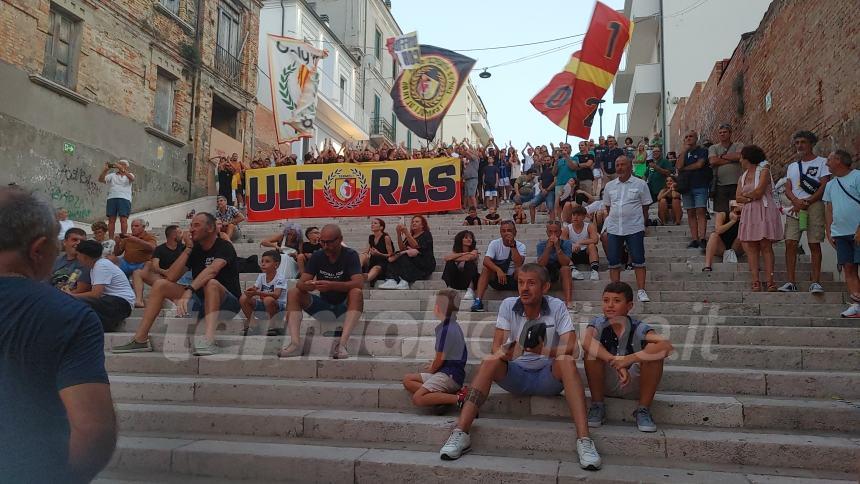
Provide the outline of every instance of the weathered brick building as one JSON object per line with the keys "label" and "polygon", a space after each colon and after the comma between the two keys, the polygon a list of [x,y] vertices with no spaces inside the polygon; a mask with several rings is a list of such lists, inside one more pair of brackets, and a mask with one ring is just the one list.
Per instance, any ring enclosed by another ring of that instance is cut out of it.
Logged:
{"label": "weathered brick building", "polygon": [[735,138],[744,142],[758,144],[764,149],[779,174],[784,173],[784,164],[792,159],[794,152],[790,138],[795,130],[806,129],[815,132],[820,140],[817,151],[823,154],[835,148],[842,148],[856,154],[860,151],[860,86],[856,80],[860,68],[860,30],[856,18],[857,0],[774,0],[757,30],[742,37],[731,58],[717,62],[708,79],[696,85],[689,96],[680,100],[670,123],[672,150],[679,150],[683,130],[696,129],[703,137],[716,141],[717,126],[727,122],[735,126]]}
{"label": "weathered brick building", "polygon": [[90,221],[103,216],[106,187],[96,182],[103,162],[124,158],[130,159],[136,176],[133,207],[135,211],[168,204],[213,192],[213,167],[207,161],[215,148],[239,151],[246,157],[252,156],[260,0],[0,0],[0,145],[0,183],[14,182],[50,194],[56,205],[68,208],[73,219]]}

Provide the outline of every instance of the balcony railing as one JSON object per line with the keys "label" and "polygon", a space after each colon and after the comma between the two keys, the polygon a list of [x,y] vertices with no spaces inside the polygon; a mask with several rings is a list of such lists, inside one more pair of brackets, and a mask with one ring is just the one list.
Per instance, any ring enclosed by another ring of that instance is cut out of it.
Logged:
{"label": "balcony railing", "polygon": [[370,133],[371,137],[383,137],[391,142],[394,138],[394,131],[391,124],[386,118],[375,117],[370,119]]}
{"label": "balcony railing", "polygon": [[227,50],[221,46],[217,44],[215,55],[215,70],[230,83],[237,86],[240,84],[242,68],[242,62]]}

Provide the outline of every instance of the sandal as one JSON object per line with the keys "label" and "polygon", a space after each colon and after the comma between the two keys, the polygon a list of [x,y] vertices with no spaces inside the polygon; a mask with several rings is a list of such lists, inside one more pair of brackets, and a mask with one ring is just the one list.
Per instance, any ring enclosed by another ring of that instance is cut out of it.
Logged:
{"label": "sandal", "polygon": [[768,282],[767,285],[767,292],[777,292],[778,290],[778,288],[775,282]]}
{"label": "sandal", "polygon": [[754,281],[752,284],[752,292],[760,292],[761,290],[761,282],[759,281]]}
{"label": "sandal", "polygon": [[711,272],[713,271],[712,267],[709,267],[707,266],[702,268],[702,272]]}
{"label": "sandal", "polygon": [[282,348],[276,353],[279,358],[287,358],[303,356],[303,348],[297,345],[291,343],[289,346]]}

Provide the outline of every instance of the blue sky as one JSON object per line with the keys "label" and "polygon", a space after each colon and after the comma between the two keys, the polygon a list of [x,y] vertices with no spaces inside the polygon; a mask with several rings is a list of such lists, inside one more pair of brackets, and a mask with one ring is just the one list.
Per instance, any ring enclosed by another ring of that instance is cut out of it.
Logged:
{"label": "blue sky", "polygon": [[[462,50],[533,42],[579,34],[586,31],[595,4],[594,0],[535,0],[528,2],[509,0],[436,0],[431,3],[408,0],[393,0],[393,12],[403,32],[417,31],[420,43],[455,50],[478,60],[471,78],[485,104],[493,134],[499,146],[511,139],[518,150],[528,141],[537,144],[557,143],[564,139],[565,133],[531,106],[530,99],[549,82],[552,76],[562,70],[572,53],[582,46],[578,43],[533,59],[507,66],[490,69],[492,77],[488,79],[478,78],[479,69],[580,41],[583,37],[524,47],[472,52]],[[616,113],[626,112],[626,104],[612,105],[612,88],[604,95],[603,135],[614,131]],[[623,9],[623,0],[603,0],[614,9]],[[597,140],[599,128],[596,117],[591,137]],[[572,144],[577,138],[571,137]]]}

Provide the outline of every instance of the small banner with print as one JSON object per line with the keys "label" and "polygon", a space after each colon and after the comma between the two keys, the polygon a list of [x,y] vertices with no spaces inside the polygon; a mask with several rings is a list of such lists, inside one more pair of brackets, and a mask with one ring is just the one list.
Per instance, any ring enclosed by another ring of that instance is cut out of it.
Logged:
{"label": "small banner with print", "polygon": [[392,87],[391,94],[393,101],[393,109],[398,119],[412,132],[424,139],[432,141],[441,122],[468,76],[476,61],[452,51],[428,45],[420,45],[421,62],[412,69],[402,71]]}
{"label": "small banner with print", "polygon": [[286,143],[313,136],[319,79],[318,64],[320,59],[327,57],[328,52],[296,39],[268,34],[268,48],[269,73],[277,140],[279,144]]}
{"label": "small banner with print", "polygon": [[402,69],[407,70],[417,67],[421,62],[421,53],[418,41],[417,32],[410,33],[386,39],[386,45],[388,50]]}
{"label": "small banner with print", "polygon": [[460,161],[455,158],[434,158],[384,162],[315,164],[246,170],[246,190],[249,222],[260,222],[299,218],[340,217],[360,217],[390,215],[404,215],[461,209],[461,184]]}

